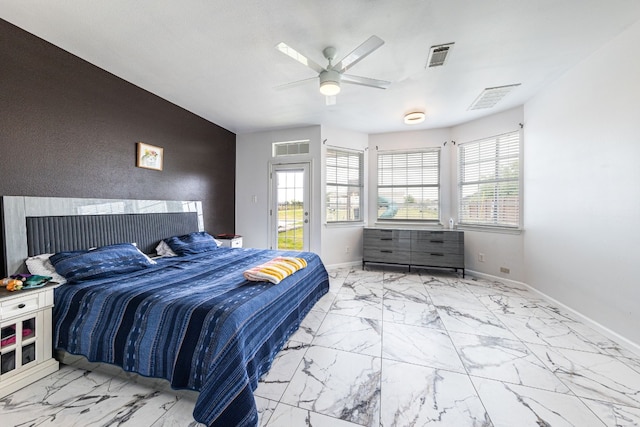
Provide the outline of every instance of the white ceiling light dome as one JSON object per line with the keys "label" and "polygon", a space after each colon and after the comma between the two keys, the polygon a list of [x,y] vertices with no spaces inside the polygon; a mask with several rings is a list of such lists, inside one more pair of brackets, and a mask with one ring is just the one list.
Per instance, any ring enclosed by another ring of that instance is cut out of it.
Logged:
{"label": "white ceiling light dome", "polygon": [[404,119],[404,123],[407,124],[416,124],[420,123],[424,121],[426,116],[424,112],[418,111],[414,111],[409,113],[405,114]]}
{"label": "white ceiling light dome", "polygon": [[321,72],[319,76],[320,84],[320,91],[323,95],[328,96],[334,96],[338,94],[341,90],[340,85],[340,81],[341,77],[340,73],[335,70],[332,69]]}

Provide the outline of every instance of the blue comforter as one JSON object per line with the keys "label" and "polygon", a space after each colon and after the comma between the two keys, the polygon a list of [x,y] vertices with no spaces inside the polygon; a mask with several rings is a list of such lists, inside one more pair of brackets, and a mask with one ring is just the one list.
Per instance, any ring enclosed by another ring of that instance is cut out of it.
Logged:
{"label": "blue comforter", "polygon": [[[157,265],[147,269],[110,278],[60,286],[55,291],[54,322],[54,347],[71,353],[85,356],[89,361],[115,364],[128,371],[169,380],[174,389],[185,388],[200,391],[193,415],[196,420],[210,426],[252,426],[257,424],[257,412],[253,395],[259,379],[269,368],[276,354],[319,298],[328,292],[328,275],[318,255],[305,252],[280,252],[269,250],[220,248],[214,251],[182,257],[159,259]],[[285,279],[277,285],[263,282],[247,282],[243,276],[243,270],[267,261],[278,255],[299,256],[307,260],[308,266]]]}

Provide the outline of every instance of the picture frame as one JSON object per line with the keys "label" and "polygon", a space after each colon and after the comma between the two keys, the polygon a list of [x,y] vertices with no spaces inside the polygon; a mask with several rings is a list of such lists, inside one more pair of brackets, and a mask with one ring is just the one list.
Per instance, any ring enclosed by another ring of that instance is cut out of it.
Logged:
{"label": "picture frame", "polygon": [[136,165],[137,167],[161,171],[163,170],[163,148],[141,142],[137,142],[137,150]]}

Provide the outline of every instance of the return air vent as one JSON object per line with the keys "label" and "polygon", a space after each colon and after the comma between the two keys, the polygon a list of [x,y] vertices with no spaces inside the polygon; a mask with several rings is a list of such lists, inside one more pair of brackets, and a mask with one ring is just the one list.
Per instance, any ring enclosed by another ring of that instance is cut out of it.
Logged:
{"label": "return air vent", "polygon": [[476,98],[469,108],[471,110],[491,108],[497,104],[501,99],[509,93],[515,88],[521,85],[519,83],[517,84],[508,85],[497,87],[487,88],[482,91],[480,95]]}
{"label": "return air vent", "polygon": [[309,154],[309,140],[300,140],[298,141],[274,142],[272,147],[273,153],[273,157],[278,157],[294,155],[303,154]]}
{"label": "return air vent", "polygon": [[427,64],[427,68],[435,67],[444,65],[447,58],[454,44],[455,43],[450,43],[446,44],[436,45],[431,47]]}

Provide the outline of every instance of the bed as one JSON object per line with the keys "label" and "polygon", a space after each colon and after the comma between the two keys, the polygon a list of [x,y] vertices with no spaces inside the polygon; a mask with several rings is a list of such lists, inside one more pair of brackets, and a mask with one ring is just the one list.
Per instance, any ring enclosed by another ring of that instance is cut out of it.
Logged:
{"label": "bed", "polygon": [[[257,413],[253,393],[261,376],[268,371],[275,356],[312,307],[328,290],[327,272],[318,256],[308,252],[281,252],[263,249],[219,248],[180,256],[155,259],[155,264],[131,272],[81,280],[55,288],[53,341],[55,348],[86,357],[89,361],[114,364],[129,372],[168,380],[174,388],[200,391],[193,413],[195,420],[210,426],[252,426],[257,424]],[[89,244],[86,236],[94,234],[91,228],[78,228],[76,215],[31,215],[27,207],[24,212],[28,257],[56,246],[56,251],[75,251]],[[277,283],[247,281],[242,273],[246,270],[279,256],[303,258],[307,266]],[[148,252],[156,236],[140,236],[140,217],[134,214],[136,222],[125,235],[111,236],[109,228],[94,224],[101,244],[119,243],[111,239],[139,239],[142,252]],[[13,218],[17,209],[5,196],[3,200],[5,242],[12,239],[6,224],[22,220]],[[182,231],[195,228],[202,232],[198,212],[179,212],[190,217]],[[5,254],[5,266],[19,268],[20,254]],[[73,236],[63,249],[50,241],[52,236],[63,236]],[[34,227],[27,218],[44,218],[57,224],[45,225],[39,219]],[[159,234],[169,238],[175,230],[168,232],[161,226],[154,226]],[[60,231],[66,229],[57,222],[66,223],[71,230]],[[158,215],[147,211],[144,215]]]}

